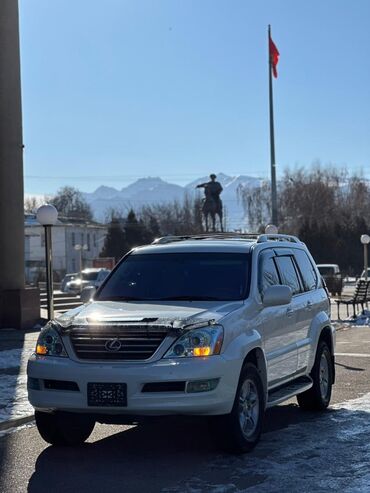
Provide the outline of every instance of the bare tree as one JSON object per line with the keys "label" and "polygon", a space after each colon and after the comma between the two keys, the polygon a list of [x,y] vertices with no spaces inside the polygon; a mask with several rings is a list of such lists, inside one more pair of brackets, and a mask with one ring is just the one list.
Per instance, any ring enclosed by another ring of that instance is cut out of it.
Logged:
{"label": "bare tree", "polygon": [[183,235],[200,233],[204,231],[202,223],[201,208],[201,200],[197,198],[192,199],[186,195],[183,202],[175,201],[171,203],[147,205],[142,208],[139,215],[147,225],[149,218],[155,218],[160,230],[161,234],[166,235]]}
{"label": "bare tree", "polygon": [[46,199],[41,197],[35,196],[29,196],[25,198],[24,203],[24,211],[27,213],[35,213],[38,208],[46,201]]}
{"label": "bare tree", "polygon": [[[316,165],[309,170],[299,168],[292,171],[287,169],[279,182],[278,195],[279,221],[279,231],[297,235],[308,244],[312,253],[318,262],[329,263],[338,263],[349,272],[358,272],[361,268],[362,261],[361,248],[359,240],[361,234],[369,232],[370,226],[370,193],[368,181],[358,176],[349,176],[347,170],[336,168],[332,166],[326,167]],[[261,231],[270,219],[270,188],[268,182],[257,189],[240,189],[239,194],[251,227]]]}
{"label": "bare tree", "polygon": [[49,202],[56,207],[60,216],[64,216],[70,218],[85,220],[92,220],[93,216],[91,208],[84,198],[82,194],[78,189],[69,186],[65,186],[58,191],[56,195],[50,198]]}
{"label": "bare tree", "polygon": [[259,231],[262,227],[270,222],[271,212],[271,189],[270,182],[264,181],[258,188],[240,185],[237,190],[238,198],[242,203],[249,227],[249,230],[254,231]]}

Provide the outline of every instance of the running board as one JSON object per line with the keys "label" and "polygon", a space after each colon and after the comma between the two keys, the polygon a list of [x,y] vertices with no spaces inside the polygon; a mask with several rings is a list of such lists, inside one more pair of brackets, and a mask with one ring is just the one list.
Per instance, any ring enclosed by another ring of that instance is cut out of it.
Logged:
{"label": "running board", "polygon": [[267,408],[274,406],[293,397],[298,394],[303,392],[309,389],[313,386],[313,382],[310,376],[302,376],[279,387],[271,390],[268,392]]}

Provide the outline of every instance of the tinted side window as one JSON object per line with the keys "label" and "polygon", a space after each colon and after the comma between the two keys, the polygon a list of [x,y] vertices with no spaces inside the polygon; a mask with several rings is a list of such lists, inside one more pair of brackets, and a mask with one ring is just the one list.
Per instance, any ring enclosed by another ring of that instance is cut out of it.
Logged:
{"label": "tinted side window", "polygon": [[303,281],[305,290],[308,291],[316,289],[317,285],[317,277],[316,272],[309,258],[306,253],[302,250],[295,250],[294,253]]}
{"label": "tinted side window", "polygon": [[281,283],[290,287],[293,295],[300,293],[301,289],[299,279],[297,275],[296,269],[293,263],[292,257],[288,256],[280,256],[275,258],[276,263],[278,267],[281,279]]}
{"label": "tinted side window", "polygon": [[263,256],[260,261],[259,284],[259,289],[262,294],[269,286],[276,285],[280,284],[279,276],[276,268],[275,263],[273,258],[268,256]]}

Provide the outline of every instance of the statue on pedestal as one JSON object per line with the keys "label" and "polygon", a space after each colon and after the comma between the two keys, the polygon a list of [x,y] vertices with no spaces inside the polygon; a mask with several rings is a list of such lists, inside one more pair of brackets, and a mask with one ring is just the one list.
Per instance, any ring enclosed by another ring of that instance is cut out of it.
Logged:
{"label": "statue on pedestal", "polygon": [[223,216],[223,208],[222,201],[220,197],[223,189],[220,183],[215,179],[217,178],[215,174],[210,174],[210,181],[205,183],[200,184],[195,188],[204,188],[205,198],[203,199],[202,212],[205,220],[205,224],[206,232],[210,231],[209,230],[209,216],[211,217],[212,225],[212,231],[216,233],[216,216],[220,217],[219,218],[220,228],[221,233],[223,230],[223,226],[222,222]]}

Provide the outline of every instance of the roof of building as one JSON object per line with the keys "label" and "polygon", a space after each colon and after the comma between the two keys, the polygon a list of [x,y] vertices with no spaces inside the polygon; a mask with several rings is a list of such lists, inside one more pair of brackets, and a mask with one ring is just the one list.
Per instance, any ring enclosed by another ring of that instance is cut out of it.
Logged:
{"label": "roof of building", "polygon": [[[77,218],[71,218],[67,217],[59,216],[55,225],[56,226],[65,226],[90,227],[103,228],[107,228],[107,226],[103,224],[99,223],[95,221],[89,221],[85,219]],[[36,214],[32,213],[25,213],[24,218],[25,226],[41,226],[39,222],[37,221]]]}

